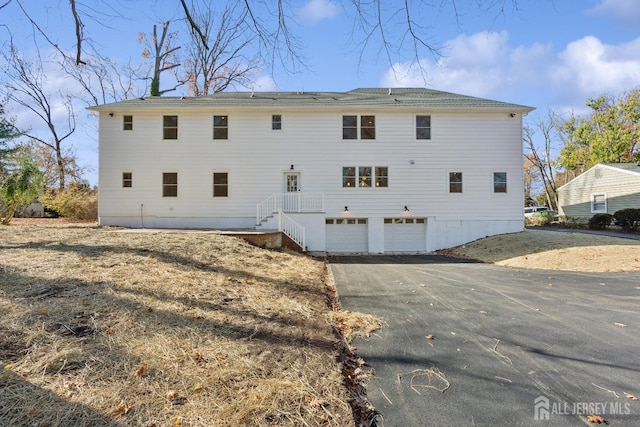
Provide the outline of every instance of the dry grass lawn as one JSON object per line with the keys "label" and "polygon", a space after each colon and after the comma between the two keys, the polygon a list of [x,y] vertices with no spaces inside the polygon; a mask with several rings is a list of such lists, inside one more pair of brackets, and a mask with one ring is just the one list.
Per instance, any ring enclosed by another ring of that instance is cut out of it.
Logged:
{"label": "dry grass lawn", "polygon": [[640,271],[640,241],[575,232],[536,230],[526,230],[519,233],[505,234],[482,239],[468,244],[439,252],[444,254],[512,267],[585,272],[613,272]]}
{"label": "dry grass lawn", "polygon": [[235,238],[203,233],[130,233],[84,225],[18,225],[0,227],[0,418],[6,426],[236,426],[240,425],[335,426],[354,425],[354,419],[340,361],[341,344],[333,329],[325,263],[293,253],[262,250]]}

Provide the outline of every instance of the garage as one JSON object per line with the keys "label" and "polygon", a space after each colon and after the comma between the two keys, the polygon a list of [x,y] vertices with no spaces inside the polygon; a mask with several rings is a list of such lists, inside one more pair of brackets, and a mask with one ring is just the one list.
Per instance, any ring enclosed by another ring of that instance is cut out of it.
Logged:
{"label": "garage", "polygon": [[426,251],[426,222],[424,218],[384,218],[384,252],[422,252]]}
{"label": "garage", "polygon": [[326,231],[326,251],[332,253],[368,253],[368,230],[367,219],[363,218],[339,218],[337,219],[326,219],[325,223]]}

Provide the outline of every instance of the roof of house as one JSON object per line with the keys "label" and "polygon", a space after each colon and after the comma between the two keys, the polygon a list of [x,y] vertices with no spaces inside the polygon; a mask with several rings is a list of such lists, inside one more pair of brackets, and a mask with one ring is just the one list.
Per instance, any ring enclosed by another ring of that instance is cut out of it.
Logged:
{"label": "roof of house", "polygon": [[640,165],[636,163],[603,163],[602,166],[619,169],[628,172],[633,172],[639,174],[640,174]]}
{"label": "roof of house", "polygon": [[532,111],[532,107],[423,88],[362,88],[344,92],[222,92],[210,95],[197,97],[145,97],[91,107],[90,111],[168,109],[182,108],[191,109],[219,107],[244,109],[249,108],[314,108],[368,108],[372,109],[385,108],[408,108],[460,110],[499,110],[526,113]]}
{"label": "roof of house", "polygon": [[582,173],[563,185],[558,188],[558,190],[564,189],[576,185],[581,185],[582,181],[585,180],[587,175],[592,173],[596,168],[600,168],[604,167],[606,168],[615,169],[622,173],[628,173],[636,175],[640,178],[640,165],[636,163],[598,163],[586,171]]}

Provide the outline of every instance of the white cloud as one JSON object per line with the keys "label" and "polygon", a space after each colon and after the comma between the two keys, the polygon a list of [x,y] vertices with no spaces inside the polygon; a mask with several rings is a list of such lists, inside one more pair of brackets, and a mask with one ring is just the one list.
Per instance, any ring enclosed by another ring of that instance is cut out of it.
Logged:
{"label": "white cloud", "polygon": [[612,18],[618,22],[622,26],[633,29],[640,29],[640,8],[637,0],[602,0],[598,5],[593,8],[588,10],[587,13],[593,16],[597,16],[600,15]]}
{"label": "white cloud", "polygon": [[309,0],[303,7],[298,10],[298,14],[300,18],[313,24],[325,19],[329,19],[335,17],[338,10],[336,5],[330,0]]}
{"label": "white cloud", "polygon": [[460,36],[448,42],[446,54],[437,62],[425,59],[417,63],[396,64],[383,75],[380,83],[381,87],[408,86],[427,86],[442,90],[496,99],[503,99],[536,106],[542,109],[557,108],[581,109],[589,97],[605,94],[618,94],[636,87],[640,82],[640,38],[615,45],[607,45],[597,38],[590,36],[571,42],[561,50],[554,52],[551,45],[534,44],[525,46],[510,46],[507,32],[484,32]]}
{"label": "white cloud", "polygon": [[549,71],[549,84],[565,97],[569,95],[581,96],[585,102],[588,97],[606,93],[616,94],[636,87],[640,81],[640,58],[637,54],[640,50],[640,38],[620,45],[606,45],[597,38],[589,36],[571,43],[558,55],[556,64]]}
{"label": "white cloud", "polygon": [[442,90],[477,96],[497,97],[509,93],[525,79],[532,81],[537,79],[536,64],[545,63],[550,51],[550,47],[537,44],[527,47],[509,47],[507,31],[497,32],[482,32],[471,35],[462,35],[448,42],[442,58],[437,62],[422,60],[419,64],[413,63],[397,64],[385,73],[381,83],[382,86],[422,86],[426,85]]}

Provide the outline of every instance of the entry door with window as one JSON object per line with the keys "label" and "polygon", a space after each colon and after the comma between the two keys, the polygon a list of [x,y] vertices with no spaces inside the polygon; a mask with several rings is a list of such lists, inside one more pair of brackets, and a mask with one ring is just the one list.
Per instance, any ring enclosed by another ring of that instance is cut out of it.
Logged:
{"label": "entry door with window", "polygon": [[296,172],[286,172],[284,178],[284,192],[285,192],[282,203],[282,207],[283,211],[293,212],[298,211],[299,203],[299,191],[301,190],[300,183],[300,173]]}

